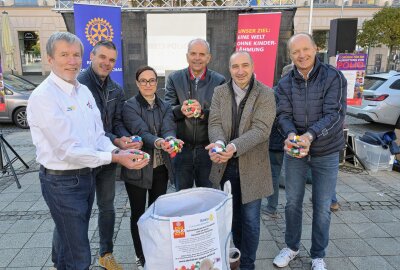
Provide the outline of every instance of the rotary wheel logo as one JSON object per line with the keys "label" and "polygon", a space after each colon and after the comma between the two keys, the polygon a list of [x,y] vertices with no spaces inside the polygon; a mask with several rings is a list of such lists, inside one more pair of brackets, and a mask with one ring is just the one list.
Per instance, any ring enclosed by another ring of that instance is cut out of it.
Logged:
{"label": "rotary wheel logo", "polygon": [[112,27],[110,23],[106,20],[102,18],[94,18],[87,23],[85,30],[86,37],[89,42],[93,46],[98,42],[102,40],[107,40],[112,41],[112,40],[114,36],[114,32]]}

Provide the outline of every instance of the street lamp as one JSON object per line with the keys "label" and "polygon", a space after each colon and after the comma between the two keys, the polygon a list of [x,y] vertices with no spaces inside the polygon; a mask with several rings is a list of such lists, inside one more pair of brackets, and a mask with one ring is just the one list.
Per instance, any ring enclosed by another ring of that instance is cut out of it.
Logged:
{"label": "street lamp", "polygon": [[342,1],[341,10],[341,14],[340,18],[344,18],[343,17],[344,6],[348,4],[349,0],[344,0]]}

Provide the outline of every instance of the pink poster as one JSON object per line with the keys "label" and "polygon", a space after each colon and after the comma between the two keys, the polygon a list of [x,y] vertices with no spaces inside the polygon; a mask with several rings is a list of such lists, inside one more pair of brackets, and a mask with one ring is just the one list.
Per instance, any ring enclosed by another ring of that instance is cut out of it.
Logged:
{"label": "pink poster", "polygon": [[254,13],[252,14],[239,14],[238,23],[238,29],[236,45],[236,51],[246,51],[250,53],[254,61],[256,78],[271,88],[273,84],[277,50],[279,37],[281,13]]}

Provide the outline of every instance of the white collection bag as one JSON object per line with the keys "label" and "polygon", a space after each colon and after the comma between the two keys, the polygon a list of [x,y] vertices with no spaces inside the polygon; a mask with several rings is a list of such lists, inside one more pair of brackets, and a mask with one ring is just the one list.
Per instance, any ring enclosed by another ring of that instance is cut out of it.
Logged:
{"label": "white collection bag", "polygon": [[[138,222],[139,233],[146,262],[145,267],[146,270],[175,270],[177,262],[187,262],[190,266],[183,266],[176,269],[178,270],[185,269],[189,270],[194,269],[203,269],[202,265],[213,263],[223,268],[213,268],[220,270],[229,270],[229,252],[231,235],[232,219],[232,199],[230,182],[228,181],[224,187],[226,192],[210,188],[194,188],[164,195],[159,197],[146,211],[140,218]],[[204,258],[209,250],[216,250],[215,254],[221,254],[215,259]],[[175,224],[181,225],[180,220],[185,220],[187,226],[181,230],[176,230]],[[195,257],[200,260],[195,263],[188,263]],[[207,252],[203,252],[205,248],[209,248]],[[198,218],[202,215],[207,218]],[[203,228],[200,224],[206,224]],[[210,248],[214,244],[214,248]]]}

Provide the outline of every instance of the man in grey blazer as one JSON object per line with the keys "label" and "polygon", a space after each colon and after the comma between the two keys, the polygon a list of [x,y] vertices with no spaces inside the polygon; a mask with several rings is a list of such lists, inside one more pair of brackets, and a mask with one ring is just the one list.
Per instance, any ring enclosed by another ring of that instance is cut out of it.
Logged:
{"label": "man in grey blazer", "polygon": [[[254,64],[249,52],[239,51],[232,54],[230,58],[229,68],[232,79],[228,82],[215,88],[210,110],[208,131],[211,144],[206,147],[213,162],[210,178],[215,188],[222,187],[226,181],[231,180],[233,200],[233,217],[232,228],[234,244],[242,253],[240,269],[245,270],[255,269],[256,252],[258,247],[260,228],[260,215],[261,199],[273,193],[272,181],[268,151],[269,145],[269,137],[275,116],[275,100],[273,90],[256,80],[254,74]],[[216,147],[223,148],[223,152],[215,153],[212,149]]]}

